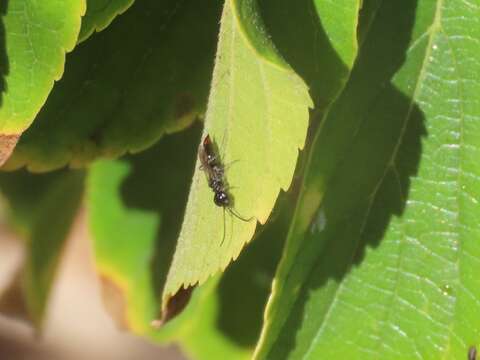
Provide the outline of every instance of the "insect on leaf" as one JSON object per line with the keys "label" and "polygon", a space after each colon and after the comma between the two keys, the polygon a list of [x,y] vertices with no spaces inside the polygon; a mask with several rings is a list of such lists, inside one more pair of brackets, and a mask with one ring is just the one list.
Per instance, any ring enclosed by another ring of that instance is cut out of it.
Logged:
{"label": "insect on leaf", "polygon": [[164,291],[164,299],[173,294],[181,287],[203,282],[210,276],[225,268],[231,260],[237,258],[242,248],[251,238],[255,230],[257,220],[262,224],[266,222],[281,188],[287,190],[291,182],[299,150],[304,144],[308,123],[308,110],[312,103],[304,83],[277,53],[263,27],[255,1],[225,1],[216,60],[205,123],[204,138],[208,133],[216,145],[218,155],[225,168],[225,177],[233,211],[246,219],[253,217],[252,221],[242,221],[223,208],[215,205],[213,199],[214,194],[208,185],[207,180],[198,163],[193,179],[183,224]]}
{"label": "insect on leaf", "polygon": [[201,127],[198,123],[185,131],[168,135],[151,148],[141,153],[114,160],[99,160],[91,167],[88,179],[87,201],[89,208],[89,220],[93,238],[94,258],[107,308],[116,322],[133,333],[159,343],[175,340],[190,357],[198,359],[211,359],[213,348],[216,354],[222,353],[225,358],[238,360],[247,359],[251,349],[245,349],[229,339],[217,325],[220,315],[220,300],[216,292],[219,276],[213,278],[201,287],[185,292],[177,309],[170,308],[173,312],[159,314],[159,301],[181,223],[192,170],[196,159],[196,149],[201,133]]}

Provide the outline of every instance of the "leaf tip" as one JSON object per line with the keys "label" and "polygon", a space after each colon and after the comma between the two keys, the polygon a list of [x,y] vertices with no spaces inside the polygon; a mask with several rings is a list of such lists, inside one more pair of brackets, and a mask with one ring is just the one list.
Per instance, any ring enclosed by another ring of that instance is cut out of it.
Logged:
{"label": "leaf tip", "polygon": [[6,134],[0,134],[0,167],[8,160],[12,153],[19,139],[20,135],[18,134],[4,135]]}
{"label": "leaf tip", "polygon": [[185,309],[189,302],[193,291],[197,285],[188,285],[187,287],[183,286],[173,295],[167,295],[162,305],[161,318],[152,320],[151,325],[153,328],[158,329],[177,316]]}
{"label": "leaf tip", "polygon": [[114,320],[117,326],[122,329],[129,329],[129,324],[127,316],[127,302],[125,296],[125,292],[124,288],[114,281],[109,277],[105,275],[100,275],[101,288],[102,292],[102,299],[105,305],[106,310],[111,316]]}

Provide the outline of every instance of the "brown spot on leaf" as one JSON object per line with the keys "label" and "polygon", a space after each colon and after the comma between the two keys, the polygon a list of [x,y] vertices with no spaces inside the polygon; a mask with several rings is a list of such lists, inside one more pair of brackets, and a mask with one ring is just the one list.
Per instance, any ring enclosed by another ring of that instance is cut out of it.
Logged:
{"label": "brown spot on leaf", "polygon": [[127,302],[125,298],[125,291],[115,283],[108,277],[102,276],[101,281],[102,297],[107,311],[113,319],[119,328],[124,329],[128,329],[129,325],[128,323],[126,310],[127,308]]}
{"label": "brown spot on leaf", "polygon": [[177,293],[167,299],[160,319],[156,319],[151,322],[152,327],[159,328],[182,312],[185,308],[189,302],[193,290],[196,286],[190,286],[192,287],[182,288],[176,292]]}
{"label": "brown spot on leaf", "polygon": [[6,289],[0,296],[0,312],[10,317],[20,320],[28,322],[32,321],[31,317],[29,313],[27,305],[25,301],[24,293],[23,288],[23,272],[21,267],[12,278]]}
{"label": "brown spot on leaf", "polygon": [[0,134],[0,167],[7,161],[14,149],[18,141],[20,135],[16,134],[12,135],[6,135]]}
{"label": "brown spot on leaf", "polygon": [[468,354],[468,360],[476,360],[477,358],[477,350],[475,346],[471,346],[469,349]]}

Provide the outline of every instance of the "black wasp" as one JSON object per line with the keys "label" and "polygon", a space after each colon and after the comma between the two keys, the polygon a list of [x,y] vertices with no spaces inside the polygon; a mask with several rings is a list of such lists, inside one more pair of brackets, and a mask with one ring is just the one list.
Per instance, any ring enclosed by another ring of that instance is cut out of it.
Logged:
{"label": "black wasp", "polygon": [[[208,134],[207,133],[199,149],[199,157],[201,164],[201,168],[205,173],[207,177],[209,187],[214,191],[214,202],[217,206],[222,207],[227,210],[232,215],[242,221],[247,222],[251,221],[254,218],[245,219],[233,210],[233,198],[229,193],[227,184],[225,178],[225,169],[216,151],[215,146]],[[225,218],[224,220],[224,238],[225,236]]]}

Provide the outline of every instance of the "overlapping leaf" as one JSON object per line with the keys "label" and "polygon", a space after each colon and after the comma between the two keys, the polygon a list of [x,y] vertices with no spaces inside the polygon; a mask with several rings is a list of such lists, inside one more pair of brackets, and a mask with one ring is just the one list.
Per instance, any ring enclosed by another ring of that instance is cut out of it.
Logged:
{"label": "overlapping leaf", "polygon": [[317,135],[307,170],[307,176],[283,259],[278,270],[261,343],[257,351],[257,358],[282,359],[353,358],[358,359],[437,358],[466,358],[469,347],[478,341],[480,318],[478,270],[480,232],[477,222],[480,191],[478,161],[480,108],[477,100],[480,82],[470,75],[480,71],[476,56],[479,52],[480,27],[478,21],[480,7],[472,3],[418,2],[413,0],[400,3],[384,1],[368,8],[375,12],[362,18],[372,20],[370,30],[362,32],[365,41],[351,79]]}
{"label": "overlapping leaf", "polygon": [[[188,330],[182,331],[179,340],[186,353],[193,359],[206,360],[219,358],[238,359],[250,359],[261,328],[264,308],[270,292],[270,286],[281,251],[288,227],[292,207],[289,199],[284,199],[274,208],[277,212],[275,217],[242,253],[237,261],[230,265],[222,276],[209,296],[195,312],[201,314],[195,316],[188,326]],[[184,321],[192,320],[193,315],[192,308],[186,309]],[[195,291],[205,292],[215,278],[200,287]]]}
{"label": "overlapping leaf", "polygon": [[93,235],[96,263],[105,287],[117,289],[115,302],[123,305],[115,316],[122,325],[137,333],[146,334],[154,332],[150,322],[160,316],[159,302],[181,222],[190,180],[196,156],[196,148],[200,134],[198,125],[191,130],[164,138],[159,144],[140,154],[120,160],[100,160],[93,165],[88,180],[88,198],[91,230]]}
{"label": "overlapping leaf", "polygon": [[356,35],[359,9],[362,2],[358,0],[343,0],[334,2],[321,0],[303,0],[299,1],[281,0],[266,0],[260,2],[265,21],[273,40],[285,58],[307,83],[316,106],[316,111],[323,113],[334,98],[343,87],[348,77],[357,53],[357,42]]}
{"label": "overlapping leaf", "polygon": [[84,165],[100,156],[115,157],[129,151],[140,151],[150,146],[165,133],[182,129],[204,110],[213,61],[221,2],[215,1],[206,6],[200,2],[148,0],[137,2],[124,14],[120,16],[106,29],[79,45],[69,57],[64,77],[57,84],[34,124],[23,136],[6,167],[10,169],[25,166],[34,171],[46,171],[69,164],[75,167]]}
{"label": "overlapping leaf", "polygon": [[54,172],[40,176],[34,176],[25,171],[20,171],[9,173],[0,173],[0,191],[6,202],[6,208],[5,219],[15,232],[24,237],[30,236],[37,212],[36,205],[40,203],[42,198],[48,191],[52,183],[56,181],[59,177],[59,172]]}
{"label": "overlapping leaf", "polygon": [[103,30],[112,22],[114,18],[128,9],[133,4],[134,0],[87,0],[87,10],[85,14],[82,18],[82,24],[78,40],[80,42],[85,40],[93,33]]}
{"label": "overlapping leaf", "polygon": [[11,0],[0,3],[0,135],[19,135],[29,126],[44,103],[53,85],[54,80],[58,80],[63,72],[65,57],[65,52],[72,50],[75,45],[80,28],[80,21],[85,9],[85,0],[47,1]]}
{"label": "overlapping leaf", "polygon": [[[241,221],[223,208],[214,205],[213,192],[209,189],[206,178],[198,166],[194,175],[184,220],[164,291],[164,300],[183,286],[190,286],[206,280],[209,276],[226,267],[231,260],[236,258],[247,241],[251,239],[256,226],[256,220],[265,223],[281,188],[289,189],[298,154],[298,149],[303,147],[308,123],[308,109],[311,103],[305,84],[280,58],[265,33],[254,2],[226,1],[223,13],[216,61],[205,124],[204,134],[208,133],[217,144],[219,155],[226,168],[226,177],[234,211],[246,219],[252,217],[252,221]],[[248,8],[250,17],[244,17],[241,8]]]}
{"label": "overlapping leaf", "polygon": [[218,301],[214,293],[218,283],[218,277],[193,293],[186,310],[159,329],[152,327],[152,320],[160,318],[161,290],[163,286],[180,226],[189,183],[196,156],[196,150],[200,135],[200,125],[193,128],[179,134],[166,136],[159,144],[144,152],[121,160],[102,160],[95,163],[89,177],[88,199],[90,210],[90,224],[94,241],[95,260],[102,282],[107,310],[115,309],[114,317],[122,326],[139,335],[143,335],[160,342],[175,339],[183,341],[188,352],[201,359],[211,352],[213,343],[217,352],[228,354],[228,358],[243,358],[246,351],[231,343],[216,329],[215,322],[218,315]]}
{"label": "overlapping leaf", "polygon": [[44,175],[33,175],[23,171],[12,173],[4,173],[0,175],[0,190],[7,201],[8,217],[9,223],[18,234],[25,238],[26,254],[25,263],[18,278],[11,284],[11,288],[7,293],[11,296],[17,296],[18,305],[23,302],[25,314],[21,314],[31,320],[36,327],[41,327],[50,292],[64,244],[80,204],[83,191],[83,174],[79,172],[68,172],[62,171]]}

